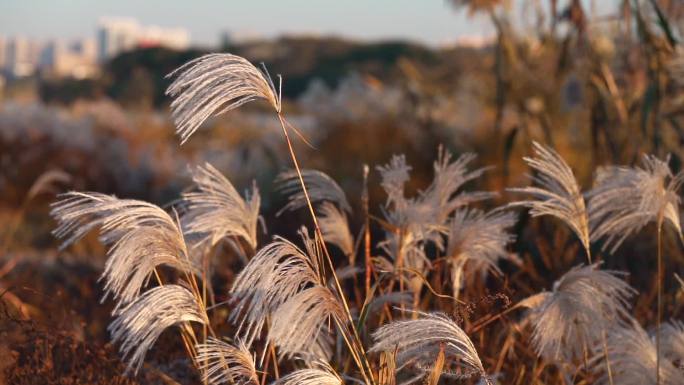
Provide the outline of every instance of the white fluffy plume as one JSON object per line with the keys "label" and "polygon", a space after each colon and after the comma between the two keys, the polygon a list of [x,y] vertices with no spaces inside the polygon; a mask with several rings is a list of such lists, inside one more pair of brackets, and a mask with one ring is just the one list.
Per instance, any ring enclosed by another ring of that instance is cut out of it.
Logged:
{"label": "white fluffy plume", "polygon": [[318,218],[323,238],[327,242],[340,248],[345,255],[349,257],[354,255],[354,240],[349,228],[348,220],[346,214],[336,206],[329,202],[325,202],[318,208],[319,218]]}
{"label": "white fluffy plume", "polygon": [[[341,209],[347,212],[351,212],[351,208],[344,192],[338,184],[329,176],[323,172],[316,170],[308,169],[300,170],[312,204],[327,202],[331,202],[337,205]],[[279,191],[288,197],[288,202],[278,213],[279,216],[283,211],[293,211],[307,206],[307,202],[299,180],[298,175],[295,170],[289,170],[279,174],[276,179]]]}
{"label": "white fluffy plume", "polygon": [[174,98],[171,107],[174,120],[182,142],[184,142],[199,128],[201,124],[213,115],[219,115],[239,107],[244,104],[257,99],[265,99],[279,113],[281,108],[280,97],[269,77],[245,59],[236,55],[215,53],[206,55],[191,61],[185,64],[167,76],[176,78],[165,92]]}
{"label": "white fluffy plume", "polygon": [[268,336],[269,341],[276,344],[279,348],[281,354],[290,357],[300,354],[311,356],[316,356],[319,349],[319,341],[327,336],[326,328],[335,323],[342,323],[344,319],[344,310],[335,296],[327,287],[317,285],[300,292],[281,305],[272,313],[272,321]]}
{"label": "white fluffy plume", "polygon": [[627,237],[637,232],[649,222],[656,222],[660,223],[669,222],[681,238],[682,234],[680,223],[679,207],[680,201],[678,191],[684,179],[684,173],[673,174],[668,165],[668,158],[664,161],[649,155],[644,155],[641,167],[617,167],[613,166],[600,168],[597,172],[596,185],[589,194],[589,200],[591,235],[594,241],[605,237],[604,248],[611,247],[612,252],[616,250]]}
{"label": "white fluffy plume", "polygon": [[509,255],[506,249],[507,244],[514,240],[514,236],[509,233],[508,229],[514,225],[516,219],[514,214],[499,211],[486,213],[476,209],[458,209],[451,220],[447,249],[452,272],[452,281],[454,296],[457,297],[465,279],[465,274],[485,274],[490,271],[501,273],[497,264],[500,259],[506,259]]}
{"label": "white fluffy plume", "polygon": [[600,270],[594,265],[575,267],[554,283],[553,291],[538,294],[522,302],[531,309],[529,314],[533,327],[532,342],[537,353],[545,358],[569,363],[584,356],[601,337],[603,333],[630,318],[628,310],[628,300],[636,293],[626,282],[618,277],[617,272]]}
{"label": "white fluffy plume", "polygon": [[237,304],[231,316],[231,320],[239,324],[238,332],[244,335],[246,342],[250,343],[260,334],[267,317],[288,300],[307,287],[314,285],[325,286],[319,273],[319,255],[309,255],[308,250],[315,250],[314,241],[308,238],[304,229],[302,236],[308,249],[306,253],[292,243],[280,237],[276,237],[275,241],[259,250],[237,277],[231,289],[231,293]]}
{"label": "white fluffy plume", "polygon": [[138,371],[142,364],[146,353],[156,341],[161,333],[167,328],[180,323],[193,321],[204,324],[209,322],[193,294],[184,287],[170,284],[153,288],[141,295],[128,305],[114,313],[117,317],[108,327],[114,343],[121,343],[120,350],[124,358],[128,363],[127,371]]}
{"label": "white fluffy plume", "polygon": [[[603,360],[594,360],[594,369],[600,374],[597,383],[603,385],[613,384],[626,385],[656,385],[656,346],[645,330],[634,321],[631,325],[614,329],[608,334],[606,343],[607,347],[607,360],[610,364],[611,371],[610,376]],[[681,385],[684,377],[681,372],[669,361],[660,359],[660,385]],[[603,346],[596,347],[597,353],[603,354]]]}
{"label": "white fluffy plume", "polygon": [[203,380],[213,385],[227,384],[244,385],[258,385],[259,382],[255,366],[254,357],[243,342],[239,341],[234,345],[215,338],[209,337],[205,343],[196,345],[197,356],[196,361],[203,376]]}
{"label": "white fluffy plume", "polygon": [[552,149],[535,142],[533,142],[536,158],[525,157],[524,159],[537,174],[531,178],[537,187],[513,188],[507,190],[531,195],[532,199],[512,203],[508,206],[524,206],[530,208],[530,214],[535,217],[546,215],[556,217],[568,225],[581,241],[587,251],[590,245],[589,218],[584,198],[572,170],[559,154]]}
{"label": "white fluffy plume", "polygon": [[341,385],[343,384],[342,380],[329,364],[317,361],[315,367],[297,370],[287,375],[270,384],[272,385]]}
{"label": "white fluffy plume", "polygon": [[662,345],[661,349],[663,355],[672,361],[678,363],[680,368],[684,370],[684,322],[677,320],[672,320],[661,325],[661,337]]}
{"label": "white fluffy plume", "polygon": [[74,242],[96,227],[101,226],[101,241],[110,247],[102,278],[105,282],[105,297],[111,293],[117,301],[117,307],[125,305],[137,297],[156,267],[160,265],[166,265],[187,273],[194,273],[198,270],[191,264],[184,239],[178,224],[167,212],[155,205],[143,201],[124,199],[97,193],[72,192],[63,195],[61,200],[53,204],[51,213],[58,223],[58,227],[53,232],[57,237],[66,238],[64,246]]}
{"label": "white fluffy plume", "polygon": [[201,242],[207,242],[212,246],[224,239],[234,237],[242,239],[255,250],[257,246],[257,230],[259,221],[260,197],[257,187],[253,186],[251,193],[246,194],[244,199],[240,196],[228,179],[211,165],[207,163],[203,166],[198,166],[192,173],[192,178],[198,190],[183,194],[183,205],[185,210],[182,220],[184,229],[190,234],[196,234],[201,236]]}
{"label": "white fluffy plume", "polygon": [[440,146],[438,158],[434,164],[434,176],[431,184],[426,191],[421,194],[421,201],[426,205],[430,205],[436,208],[437,218],[438,222],[444,223],[449,215],[455,210],[474,202],[491,198],[496,195],[495,193],[478,191],[472,192],[459,191],[468,182],[476,179],[483,175],[490,167],[485,167],[472,170],[468,170],[468,166],[477,156],[472,153],[465,153],[452,162],[450,153]]}
{"label": "white fluffy plume", "polygon": [[374,346],[368,352],[397,351],[396,361],[399,368],[411,365],[422,371],[429,371],[440,350],[444,349],[447,363],[451,363],[451,368],[445,367],[446,375],[459,378],[478,376],[486,377],[485,371],[473,343],[461,328],[444,314],[438,313],[426,313],[418,312],[420,319],[396,321],[383,326],[373,333]]}

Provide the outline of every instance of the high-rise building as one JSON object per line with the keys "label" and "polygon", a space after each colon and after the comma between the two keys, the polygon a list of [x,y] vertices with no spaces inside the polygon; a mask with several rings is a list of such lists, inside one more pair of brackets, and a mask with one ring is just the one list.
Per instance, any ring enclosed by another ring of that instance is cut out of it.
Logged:
{"label": "high-rise building", "polygon": [[6,66],[6,60],[7,40],[4,36],[0,36],[0,72],[1,74],[4,70]]}
{"label": "high-rise building", "polygon": [[100,20],[97,33],[98,51],[98,61],[103,62],[110,58],[115,56],[120,53],[133,49],[138,45],[138,41],[140,29],[139,25],[135,19],[125,18],[105,18]]}
{"label": "high-rise building", "polygon": [[160,46],[178,50],[185,49],[190,45],[190,36],[187,30],[180,28],[166,28],[158,26],[141,26],[135,19],[127,18],[106,18],[100,20],[97,33],[98,59],[101,63],[123,52],[139,47]]}
{"label": "high-rise building", "polygon": [[188,31],[182,28],[165,28],[157,26],[149,26],[141,28],[139,38],[139,45],[148,47],[153,46],[160,46],[178,50],[186,49],[189,45],[190,39]]}
{"label": "high-rise building", "polygon": [[54,41],[47,44],[43,52],[41,63],[41,69],[44,75],[61,77],[86,78],[91,77],[97,73],[97,64],[95,44],[93,40],[86,39],[74,42]]}
{"label": "high-rise building", "polygon": [[6,61],[5,68],[12,76],[19,77],[31,75],[35,70],[37,66],[38,56],[36,53],[37,44],[34,44],[26,38],[20,37],[14,37],[8,40],[6,51]]}

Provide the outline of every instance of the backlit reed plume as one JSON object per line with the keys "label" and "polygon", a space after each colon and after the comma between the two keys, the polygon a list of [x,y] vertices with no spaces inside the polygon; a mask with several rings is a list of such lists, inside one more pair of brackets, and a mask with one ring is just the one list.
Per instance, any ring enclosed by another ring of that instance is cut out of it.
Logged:
{"label": "backlit reed plume", "polygon": [[[354,253],[354,240],[349,228],[347,216],[344,211],[340,210],[337,206],[329,202],[325,202],[318,207],[319,219],[319,224],[325,241],[336,246],[348,257],[353,259]],[[354,263],[352,259],[350,263]]]}
{"label": "backlit reed plume", "polygon": [[191,264],[184,239],[178,224],[170,215],[158,206],[142,201],[118,198],[98,193],[88,193],[72,192],[61,196],[61,200],[53,204],[51,214],[58,221],[58,226],[53,232],[58,238],[66,238],[63,247],[74,242],[99,225],[101,234],[100,239],[105,245],[109,245],[108,257],[102,277],[105,282],[105,297],[111,293],[117,302],[117,307],[125,305],[135,299],[157,266],[166,265],[187,273],[197,273],[197,268]]}
{"label": "backlit reed plume", "polygon": [[383,326],[372,334],[374,345],[368,352],[396,352],[396,362],[399,369],[409,366],[428,374],[441,349],[444,349],[446,360],[450,367],[445,365],[443,375],[455,378],[466,378],[474,376],[487,377],[479,356],[471,340],[461,328],[445,314],[417,312],[419,319],[395,321]]}
{"label": "backlit reed plume", "polygon": [[[338,184],[329,176],[321,171],[308,169],[302,169],[301,173],[309,195],[312,204],[327,202],[331,202],[337,205],[341,209],[347,212],[351,212],[351,208],[344,192]],[[298,175],[296,170],[289,170],[279,174],[276,179],[277,188],[282,193],[288,197],[288,203],[277,213],[279,214],[285,211],[293,211],[302,208],[307,207],[307,201],[302,189]]]}
{"label": "backlit reed plume", "polygon": [[570,363],[574,359],[586,359],[589,351],[593,345],[600,341],[604,332],[611,329],[629,319],[628,301],[636,292],[623,280],[618,277],[617,272],[601,270],[595,265],[579,266],[572,269],[555,282],[552,291],[540,293],[525,300],[525,306],[531,308],[529,315],[533,326],[532,342],[537,353],[547,359]]}
{"label": "backlit reed plume", "polygon": [[330,365],[324,362],[317,361],[315,367],[297,370],[287,375],[272,383],[271,385],[342,385],[343,381]]}
{"label": "backlit reed plume", "polygon": [[515,237],[507,231],[515,224],[516,216],[512,213],[508,213],[499,211],[486,213],[476,209],[458,209],[452,219],[448,238],[447,251],[451,267],[453,294],[457,298],[467,276],[471,276],[479,273],[484,275],[488,272],[502,273],[497,265],[499,260],[508,258],[509,254],[506,249],[507,244],[513,241]]}
{"label": "backlit reed plume", "polygon": [[672,320],[661,325],[661,337],[663,341],[661,349],[663,355],[667,358],[676,363],[680,369],[684,370],[684,322],[677,320]]}
{"label": "backlit reed plume", "polygon": [[121,343],[120,350],[124,360],[128,361],[127,372],[133,371],[137,373],[142,364],[147,352],[166,328],[180,323],[192,321],[204,324],[209,324],[205,314],[192,293],[182,286],[170,284],[153,288],[145,292],[128,305],[113,312],[117,317],[108,327],[114,343]]}
{"label": "backlit reed plume", "polygon": [[605,239],[604,249],[610,247],[613,253],[626,238],[637,232],[650,222],[657,222],[659,227],[666,222],[670,223],[681,237],[679,209],[680,200],[678,191],[684,179],[684,173],[673,174],[668,165],[669,157],[663,161],[652,155],[643,155],[641,167],[625,167],[611,166],[599,168],[597,172],[595,186],[589,194],[591,232],[592,240]]}
{"label": "backlit reed plume", "polygon": [[547,215],[555,217],[566,223],[578,237],[585,249],[589,260],[591,260],[590,247],[589,217],[585,203],[585,200],[571,168],[557,152],[536,142],[533,143],[536,157],[527,157],[523,158],[526,162],[536,173],[531,177],[536,187],[515,188],[507,189],[510,191],[532,195],[532,199],[512,203],[508,206],[524,206],[530,208],[530,214],[534,217]]}
{"label": "backlit reed plume", "polygon": [[219,115],[237,108],[248,102],[258,99],[264,99],[273,107],[276,112],[280,112],[281,108],[280,93],[276,89],[270,77],[257,68],[244,58],[234,55],[225,53],[206,55],[186,63],[167,76],[176,78],[165,93],[175,98],[171,104],[172,115],[182,142],[186,141],[201,125],[205,121],[213,115]]}
{"label": "backlit reed plume", "polygon": [[203,167],[199,165],[192,173],[192,178],[198,190],[183,194],[184,213],[182,219],[184,230],[189,234],[198,234],[201,238],[200,242],[205,242],[212,246],[225,239],[231,241],[235,238],[243,239],[254,251],[257,246],[257,230],[260,217],[259,213],[261,197],[255,184],[250,193],[246,193],[244,200],[239,194],[227,178],[207,162]]}
{"label": "backlit reed plume", "polygon": [[[231,289],[231,294],[237,303],[230,319],[239,325],[238,332],[242,334],[249,345],[254,338],[259,336],[268,316],[280,306],[308,286],[321,284],[319,255],[310,255],[292,243],[280,237],[276,237],[275,241],[260,249],[239,274],[236,278]],[[308,236],[304,230],[301,234],[305,243],[315,243]]]}
{"label": "backlit reed plume", "polygon": [[[605,385],[611,384],[628,385],[681,385],[684,378],[681,371],[676,368],[669,360],[660,360],[659,382],[656,375],[657,362],[656,347],[653,341],[645,330],[635,322],[631,324],[625,327],[619,327],[613,330],[608,334],[606,343],[607,349],[607,360],[610,364],[610,373],[604,364],[599,360],[594,361],[594,368],[600,374],[596,384]],[[603,347],[597,347],[598,354],[603,354]]]}
{"label": "backlit reed plume", "polygon": [[331,324],[340,323],[344,320],[344,310],[329,288],[317,285],[300,292],[281,305],[273,312],[271,325],[268,335],[268,340],[276,344],[279,348],[280,353],[285,356],[291,357],[297,354],[302,353],[315,356],[319,348],[319,340],[326,335],[326,330]]}
{"label": "backlit reed plume", "polygon": [[243,342],[239,341],[234,345],[210,336],[205,343],[197,344],[196,349],[197,355],[194,360],[198,363],[204,381],[212,385],[228,384],[243,385],[258,385],[259,382],[255,365],[254,357]]}
{"label": "backlit reed plume", "polygon": [[437,219],[439,223],[444,223],[449,215],[456,209],[467,205],[473,202],[489,199],[497,194],[490,192],[476,191],[472,192],[458,191],[468,182],[476,179],[483,175],[491,167],[484,167],[472,170],[468,170],[468,165],[474,161],[477,156],[472,153],[467,153],[462,155],[453,161],[450,153],[440,146],[438,153],[438,157],[433,166],[434,172],[433,181],[426,191],[421,194],[421,200],[425,203],[437,208]]}

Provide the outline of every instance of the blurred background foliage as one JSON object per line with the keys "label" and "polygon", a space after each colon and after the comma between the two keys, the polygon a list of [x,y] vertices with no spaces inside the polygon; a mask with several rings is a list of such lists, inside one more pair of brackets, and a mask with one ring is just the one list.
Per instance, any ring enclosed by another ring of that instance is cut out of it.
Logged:
{"label": "blurred background foliage", "polygon": [[[607,164],[634,164],[645,152],[670,157],[671,167],[678,172],[684,159],[684,2],[673,0],[623,0],[616,15],[593,19],[580,1],[530,1],[526,24],[513,19],[511,1],[452,0],[449,5],[489,17],[497,32],[493,42],[480,47],[431,48],[408,42],[358,42],[335,38],[290,37],[236,44],[226,41],[220,50],[243,56],[255,63],[264,63],[271,75],[283,75],[284,108],[289,120],[303,132],[314,148],[298,142],[297,151],[306,168],[318,168],[336,179],[348,195],[355,210],[361,213],[362,171],[366,163],[372,170],[369,181],[371,212],[378,212],[385,201],[374,166],[386,163],[393,154],[405,153],[412,168],[411,192],[428,186],[439,144],[456,154],[476,152],[476,166],[495,166],[471,188],[503,192],[492,204],[507,202],[506,187],[527,185],[527,169],[521,158],[530,154],[532,139],[552,146],[570,163],[583,187],[590,188],[595,168]],[[9,225],[0,227],[5,257],[19,255],[46,261],[57,256],[47,213],[57,191],[88,190],[168,204],[190,185],[187,167],[209,161],[241,189],[249,188],[255,178],[263,197],[263,214],[269,226],[265,241],[275,234],[292,236],[307,216],[286,215],[275,218],[285,199],[274,192],[273,178],[290,165],[277,121],[259,102],[211,121],[181,147],[169,115],[166,74],[187,61],[207,52],[196,49],[181,52],[160,48],[145,48],[121,54],[106,64],[100,76],[91,80],[28,78],[7,84],[0,99],[0,220]],[[508,281],[526,277],[533,288],[549,287],[559,273],[582,261],[582,254],[571,232],[544,219],[531,221],[525,214],[517,228],[516,252],[538,262],[538,270],[515,272]],[[631,284],[650,295],[641,296],[635,312],[651,322],[654,293],[651,275],[637,273],[654,271],[653,228],[631,239],[606,265],[631,272]],[[684,255],[676,237],[666,237],[667,270],[682,273]],[[27,195],[44,174],[57,170],[69,176],[52,181],[42,194]],[[94,239],[80,250],[92,263],[101,264],[105,257]],[[671,302],[666,314],[682,314],[681,302]],[[674,296],[678,285],[670,273],[664,282]],[[362,216],[352,217],[352,228],[359,229]],[[104,335],[102,326],[92,333]]]}

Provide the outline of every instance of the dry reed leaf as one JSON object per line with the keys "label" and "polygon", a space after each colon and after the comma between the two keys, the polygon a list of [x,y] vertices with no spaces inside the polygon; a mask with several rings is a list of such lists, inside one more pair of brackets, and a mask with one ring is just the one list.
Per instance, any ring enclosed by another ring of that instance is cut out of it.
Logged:
{"label": "dry reed leaf", "polygon": [[426,385],[437,385],[441,376],[444,367],[445,361],[445,353],[444,344],[440,344],[439,352],[435,361],[432,369],[429,374],[424,383]]}
{"label": "dry reed leaf", "polygon": [[382,351],[380,354],[378,374],[378,385],[396,385],[396,351]]}

